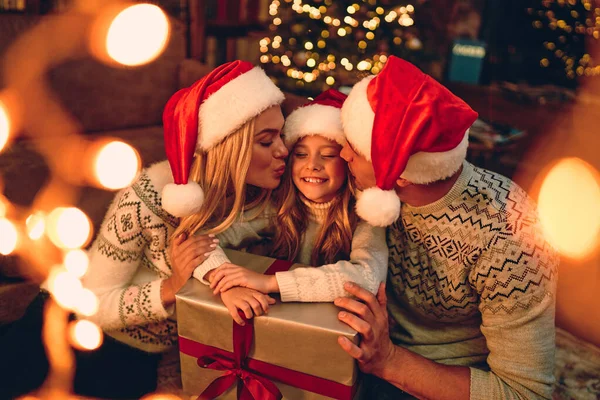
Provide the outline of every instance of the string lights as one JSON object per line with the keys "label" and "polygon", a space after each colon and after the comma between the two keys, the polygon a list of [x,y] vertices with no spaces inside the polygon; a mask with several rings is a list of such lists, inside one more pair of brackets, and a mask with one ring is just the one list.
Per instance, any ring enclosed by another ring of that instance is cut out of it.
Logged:
{"label": "string lights", "polygon": [[414,28],[415,7],[411,4],[398,5],[385,7],[372,0],[339,1],[325,0],[318,1],[290,0],[273,0],[269,7],[269,13],[272,18],[271,30],[273,34],[260,40],[261,61],[270,74],[277,79],[280,86],[297,91],[316,92],[342,84],[349,84],[366,74],[377,74],[386,62],[387,56],[391,53],[406,57],[406,52],[419,52],[422,47]]}
{"label": "string lights", "polygon": [[542,0],[538,8],[528,8],[527,13],[531,16],[533,29],[544,30],[553,38],[543,42],[544,53],[539,62],[541,68],[549,68],[558,64],[564,71],[564,75],[569,81],[582,76],[590,77],[600,75],[600,67],[585,50],[584,42],[586,38],[593,40],[600,40],[600,3],[596,0]]}

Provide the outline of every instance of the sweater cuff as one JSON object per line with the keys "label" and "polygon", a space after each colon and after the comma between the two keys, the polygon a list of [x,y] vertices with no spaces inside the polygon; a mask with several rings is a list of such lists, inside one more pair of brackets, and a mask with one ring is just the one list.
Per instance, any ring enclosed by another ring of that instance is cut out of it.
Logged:
{"label": "sweater cuff", "polygon": [[490,390],[489,385],[485,384],[489,381],[489,374],[486,372],[476,368],[470,367],[470,399],[473,400],[481,399],[483,400],[487,398],[486,395]]}
{"label": "sweater cuff", "polygon": [[157,316],[157,320],[163,320],[167,318],[172,316],[174,312],[174,305],[169,306],[165,308],[161,296],[161,289],[164,279],[159,279],[150,282],[149,295],[150,293],[150,301],[152,305],[152,310],[156,312]]}
{"label": "sweater cuff", "polygon": [[194,270],[193,275],[194,278],[206,285],[211,284],[204,277],[208,272],[217,268],[225,263],[230,263],[229,259],[220,247],[216,247],[210,254],[207,259]]}
{"label": "sweater cuff", "polygon": [[278,272],[275,274],[279,288],[281,300],[283,302],[299,301],[299,291],[295,280],[293,271],[287,271],[283,272]]}

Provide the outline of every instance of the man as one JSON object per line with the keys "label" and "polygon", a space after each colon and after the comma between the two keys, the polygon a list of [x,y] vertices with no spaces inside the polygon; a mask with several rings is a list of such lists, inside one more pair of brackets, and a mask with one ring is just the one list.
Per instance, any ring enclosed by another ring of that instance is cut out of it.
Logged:
{"label": "man", "polygon": [[354,87],[342,109],[342,119],[348,142],[341,153],[362,192],[357,203],[357,211],[362,218],[375,225],[389,226],[387,236],[390,253],[388,279],[375,296],[351,283],[345,289],[357,298],[339,298],[334,302],[343,309],[338,318],[362,334],[360,347],[340,337],[340,346],[358,360],[361,370],[373,375],[367,398],[396,398],[402,391],[418,398],[458,399],[551,398],[555,344],[554,328],[555,292],[558,257],[543,237],[533,202],[522,189],[505,177],[476,167],[465,161],[469,128],[478,116],[468,105],[413,65],[391,56],[379,76],[366,78]]}

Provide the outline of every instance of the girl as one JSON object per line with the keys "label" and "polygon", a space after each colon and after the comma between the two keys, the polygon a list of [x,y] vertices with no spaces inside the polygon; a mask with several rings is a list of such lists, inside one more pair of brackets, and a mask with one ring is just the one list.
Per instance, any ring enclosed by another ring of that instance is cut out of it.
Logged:
{"label": "girl", "polygon": [[250,237],[256,238],[274,231],[274,248],[270,255],[314,266],[326,264],[318,268],[299,268],[293,271],[280,272],[273,276],[266,276],[227,262],[212,272],[213,264],[200,266],[193,275],[201,279],[205,273],[215,293],[221,293],[237,286],[252,288],[265,293],[280,292],[282,301],[303,301],[307,302],[330,301],[347,293],[343,288],[345,281],[352,281],[374,293],[386,276],[388,252],[384,229],[373,227],[357,218],[354,208],[353,186],[348,177],[347,165],[339,155],[345,141],[340,120],[340,108],[346,96],[330,88],[312,102],[289,115],[284,128],[286,144],[292,151],[289,166],[272,208],[279,212],[267,211],[262,218],[249,222],[240,222],[218,236],[222,244],[236,247]]}
{"label": "girl", "polygon": [[[90,252],[90,264],[83,283],[96,294],[99,300],[99,310],[92,318],[105,332],[104,344],[95,352],[78,354],[75,392],[82,395],[105,398],[138,398],[156,388],[157,366],[161,353],[176,345],[177,329],[173,314],[175,294],[190,277],[195,267],[205,259],[204,255],[214,239],[207,236],[192,236],[198,229],[214,235],[228,228],[240,212],[263,203],[280,182],[288,152],[280,136],[284,120],[280,108],[284,95],[260,69],[246,62],[236,61],[219,67],[189,87],[176,92],[166,105],[163,116],[167,161],[153,165],[142,173],[137,181],[119,193],[110,207]],[[238,305],[250,304],[259,312],[274,300],[251,289],[223,292],[223,302]],[[14,372],[27,377],[35,386],[16,388],[12,394],[19,394],[37,387],[43,379],[44,371],[33,378],[30,370]],[[25,360],[29,366],[32,361],[19,350],[15,352],[15,358]],[[215,252],[212,261],[219,261],[219,255]]]}

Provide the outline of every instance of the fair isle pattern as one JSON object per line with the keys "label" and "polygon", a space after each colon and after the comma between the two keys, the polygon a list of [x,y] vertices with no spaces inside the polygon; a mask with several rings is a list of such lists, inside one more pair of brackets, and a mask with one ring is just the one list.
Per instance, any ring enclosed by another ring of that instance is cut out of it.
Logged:
{"label": "fair isle pattern", "polygon": [[[135,183],[118,194],[106,217],[94,244],[94,250],[104,259],[106,264],[113,268],[131,268],[136,270],[131,285],[122,289],[118,297],[118,316],[120,327],[112,331],[115,337],[141,349],[155,351],[173,346],[177,342],[176,321],[169,319],[165,319],[153,303],[151,295],[153,288],[152,282],[139,282],[136,278],[139,272],[154,280],[168,278],[171,274],[171,267],[167,251],[168,239],[178,223],[178,219],[162,210],[160,193],[144,171]],[[107,274],[112,272],[107,268]]]}
{"label": "fair isle pattern", "polygon": [[558,256],[542,235],[533,203],[522,189],[503,176],[464,164],[469,173],[463,187],[433,205],[414,209],[404,204],[400,219],[388,229],[388,246],[390,250],[389,277],[394,287],[397,298],[425,317],[439,321],[456,322],[469,319],[478,313],[485,313],[494,316],[510,315],[520,310],[527,310],[553,293],[558,265]]}

